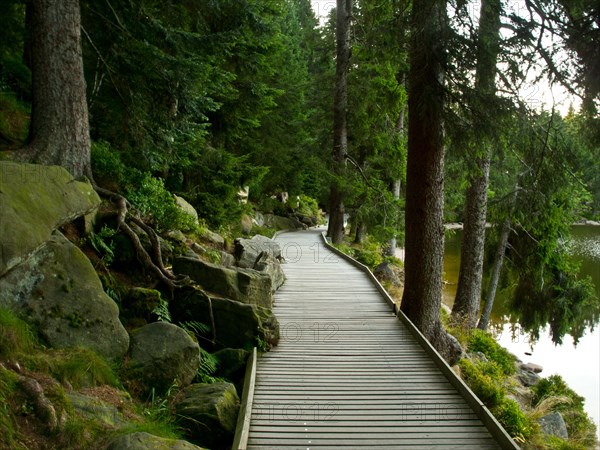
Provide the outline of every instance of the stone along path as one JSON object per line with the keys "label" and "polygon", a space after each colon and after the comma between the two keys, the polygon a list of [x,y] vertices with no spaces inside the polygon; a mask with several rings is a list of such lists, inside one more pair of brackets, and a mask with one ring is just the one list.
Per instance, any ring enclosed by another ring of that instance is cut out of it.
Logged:
{"label": "stone along path", "polygon": [[281,324],[281,341],[276,348],[258,358],[254,396],[247,449],[387,448],[492,449],[501,448],[462,396],[451,384],[403,323],[394,315],[368,276],[324,246],[319,232],[312,231],[285,233],[277,237],[287,262],[283,267],[288,280],[276,295],[274,311]]}

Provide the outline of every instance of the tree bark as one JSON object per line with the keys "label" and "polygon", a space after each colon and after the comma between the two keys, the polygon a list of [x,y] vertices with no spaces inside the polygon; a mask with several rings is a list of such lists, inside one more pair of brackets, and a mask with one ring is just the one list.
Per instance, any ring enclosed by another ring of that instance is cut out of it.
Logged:
{"label": "tree bark", "polygon": [[440,320],[444,241],[443,207],[444,187],[444,137],[443,124],[444,102],[444,77],[446,10],[446,0],[414,0],[411,21],[412,34],[411,38],[409,84],[409,117],[406,196],[405,283],[401,309],[440,353],[452,364],[457,359],[460,346],[443,330]]}
{"label": "tree bark", "polygon": [[[405,130],[405,111],[407,107],[403,106],[400,112],[397,125],[397,131],[403,138]],[[384,252],[388,256],[395,256],[396,246],[397,248],[397,237],[395,234],[388,242]],[[394,199],[398,200],[400,198],[401,184],[401,180],[402,179],[398,178],[392,181],[392,192]],[[404,78],[402,83],[405,84]]]}
{"label": "tree bark", "polygon": [[35,162],[50,165],[59,165],[65,168],[76,178],[84,176],[92,179],[91,166],[89,124],[82,56],[80,27],[81,23],[79,4],[79,0],[32,0],[29,8],[31,28],[32,110],[29,140],[29,146],[24,150],[25,156]]}
{"label": "tree bark", "polygon": [[361,220],[358,222],[355,235],[354,243],[358,244],[362,244],[366,240],[367,230],[367,226],[365,222]]}
{"label": "tree bark", "polygon": [[479,23],[478,48],[475,89],[479,96],[476,110],[478,114],[473,127],[481,136],[482,145],[478,155],[476,149],[471,156],[475,161],[475,168],[470,171],[470,185],[467,191],[463,232],[463,239],[461,247],[461,259],[457,292],[452,312],[452,320],[468,329],[476,326],[480,308],[485,240],[485,231],[487,212],[487,196],[492,149],[492,138],[489,131],[493,128],[489,107],[496,94],[495,78],[499,44],[500,16],[501,7],[500,0],[482,0]]}
{"label": "tree bark", "polygon": [[511,225],[509,219],[507,219],[503,222],[494,260],[491,277],[489,283],[486,301],[477,327],[482,330],[487,330],[489,323],[502,268]]}
{"label": "tree bark", "polygon": [[347,84],[350,55],[350,26],[353,0],[337,0],[336,37],[336,81],[333,114],[334,135],[333,140],[333,169],[334,179],[331,187],[330,198],[330,219],[327,233],[335,244],[342,242],[344,238],[344,206],[343,202],[344,196],[338,179],[343,173],[347,151]]}

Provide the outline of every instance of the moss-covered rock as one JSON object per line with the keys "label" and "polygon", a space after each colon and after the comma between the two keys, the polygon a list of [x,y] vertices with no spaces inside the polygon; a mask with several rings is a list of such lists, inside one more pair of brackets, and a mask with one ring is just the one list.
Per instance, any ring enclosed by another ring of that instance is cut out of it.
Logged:
{"label": "moss-covered rock", "polygon": [[272,292],[272,280],[269,275],[251,269],[229,268],[188,257],[180,257],[175,259],[173,266],[175,273],[187,275],[204,289],[217,295],[235,300],[239,302],[271,308],[273,299]]}
{"label": "moss-covered rock", "polygon": [[71,392],[66,394],[71,407],[76,414],[88,420],[100,425],[105,429],[118,428],[127,424],[128,420],[116,407],[105,402],[97,398],[92,397],[75,392]]}
{"label": "moss-covered rock", "polygon": [[181,426],[185,428],[187,437],[201,445],[211,448],[227,448],[231,445],[235,431],[240,404],[239,398],[233,385],[229,383],[215,383],[213,384],[194,384],[185,389],[175,403],[174,407]]}
{"label": "moss-covered rock", "polygon": [[143,394],[150,392],[153,388],[158,395],[162,395],[175,383],[181,387],[189,386],[197,372],[200,364],[199,346],[185,330],[172,324],[161,322],[155,322],[134,331],[131,336],[130,357],[124,368],[124,374],[127,379],[136,384],[136,388]]}
{"label": "moss-covered rock", "polygon": [[150,449],[155,450],[203,450],[202,448],[183,440],[168,439],[159,437],[145,432],[137,432],[118,436],[112,439],[106,450],[146,450]]}
{"label": "moss-covered rock", "polygon": [[254,346],[259,342],[264,342],[270,345],[275,345],[279,339],[279,324],[275,316],[270,309],[226,299],[212,298],[199,289],[187,288],[176,293],[176,297],[171,304],[173,319],[181,322],[188,321],[198,321],[212,326],[211,316],[214,320],[214,329],[205,337],[210,340],[214,333],[216,347],[221,348],[249,348]]}
{"label": "moss-covered rock", "polygon": [[59,232],[55,232],[47,243],[25,262],[0,279],[0,305],[18,313],[37,330],[50,346],[58,348],[87,347],[110,359],[118,359],[126,353],[129,345],[129,336],[119,320],[119,311],[117,305],[104,291],[100,280],[88,258]]}
{"label": "moss-covered rock", "polygon": [[100,200],[90,183],[75,181],[65,169],[57,166],[47,166],[0,161],[0,276],[24,261],[50,239],[52,232],[61,226],[79,217],[89,214],[99,206]]}

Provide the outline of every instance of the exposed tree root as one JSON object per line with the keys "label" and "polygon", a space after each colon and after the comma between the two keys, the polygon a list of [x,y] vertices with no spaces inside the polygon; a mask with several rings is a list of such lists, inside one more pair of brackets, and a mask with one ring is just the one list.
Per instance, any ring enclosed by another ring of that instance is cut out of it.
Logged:
{"label": "exposed tree root", "polygon": [[[94,184],[94,188],[100,196],[110,199],[117,207],[117,225],[130,240],[141,263],[163,283],[172,290],[190,284],[190,279],[186,276],[177,276],[165,267],[162,258],[159,239],[156,231],[136,215],[130,212],[131,205],[124,196],[100,187]],[[143,246],[138,236],[127,223],[127,219],[132,221],[148,234],[151,243],[154,260]]]}

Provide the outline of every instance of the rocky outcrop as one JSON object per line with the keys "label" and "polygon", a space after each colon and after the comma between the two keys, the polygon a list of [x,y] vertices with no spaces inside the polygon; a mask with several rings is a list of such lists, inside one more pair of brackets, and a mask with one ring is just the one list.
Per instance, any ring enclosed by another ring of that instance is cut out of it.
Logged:
{"label": "rocky outcrop", "polygon": [[298,219],[279,216],[272,214],[263,214],[264,227],[265,226],[279,230],[285,230],[306,229],[307,227],[305,224],[301,223]]}
{"label": "rocky outcrop", "polygon": [[155,450],[203,450],[202,448],[183,440],[167,439],[163,438],[144,432],[137,432],[118,436],[112,439],[106,450],[146,450],[150,449]]}
{"label": "rocky outcrop", "polygon": [[183,391],[175,402],[174,407],[180,425],[185,428],[187,437],[201,445],[211,448],[219,448],[230,447],[234,436],[240,404],[239,398],[233,385],[229,383],[216,383],[212,384],[197,384],[190,386]]}
{"label": "rocky outcrop", "polygon": [[65,169],[57,166],[47,166],[0,161],[0,277],[17,265],[23,262],[50,239],[53,231],[79,217],[92,213],[100,205],[100,199],[89,183],[76,181],[72,177]]}
{"label": "rocky outcrop", "polygon": [[216,247],[222,250],[225,246],[225,239],[220,235],[216,233],[209,230],[206,230],[203,235],[203,239],[204,239],[212,244]]}
{"label": "rocky outcrop", "polygon": [[554,436],[564,439],[568,439],[568,433],[566,425],[564,420],[562,416],[559,412],[553,412],[541,418],[538,421],[542,429],[542,432],[547,435]]}
{"label": "rocky outcrop", "polygon": [[517,377],[519,381],[522,385],[526,387],[530,387],[535,385],[539,382],[541,378],[538,374],[533,371],[523,367],[519,367],[517,370]]}
{"label": "rocky outcrop", "polygon": [[234,247],[234,255],[236,259],[236,264],[238,267],[252,269],[267,274],[271,279],[271,291],[274,292],[285,282],[285,276],[281,266],[282,254],[280,245],[272,239],[261,235],[257,235],[250,239],[246,239],[240,238],[235,240]]}
{"label": "rocky outcrop", "polygon": [[218,359],[219,363],[217,370],[213,375],[216,377],[221,377],[231,381],[235,384],[238,394],[242,396],[243,385],[246,369],[248,359],[250,355],[249,351],[242,349],[238,349],[226,348],[214,353],[214,356]]}
{"label": "rocky outcrop", "polygon": [[91,349],[108,359],[118,359],[126,353],[129,343],[129,336],[119,320],[119,311],[117,305],[104,291],[101,283],[92,265],[86,256],[60,233],[56,232],[42,248],[0,280],[0,306],[6,307],[24,316],[38,331],[50,346],[58,348],[83,346]]}
{"label": "rocky outcrop", "polygon": [[210,326],[212,330],[204,338],[214,341],[217,348],[242,348],[255,345],[261,341],[275,346],[279,339],[279,324],[275,316],[270,309],[255,305],[245,304],[232,300],[227,299],[211,298],[200,289],[188,288],[175,293],[176,297],[171,304],[171,311],[174,321],[184,322],[192,320],[201,322]]}
{"label": "rocky outcrop", "polygon": [[147,393],[154,389],[157,395],[162,395],[175,383],[180,387],[184,387],[190,384],[195,376],[200,365],[199,346],[186,331],[172,324],[161,322],[155,322],[134,331],[131,337],[130,357],[124,368],[125,377],[139,390],[143,393]]}
{"label": "rocky outcrop", "polygon": [[189,257],[180,257],[175,259],[173,267],[176,274],[187,275],[204,289],[214,294],[248,304],[262,306],[268,308],[272,308],[272,282],[269,275],[254,270],[237,268],[228,268]]}

